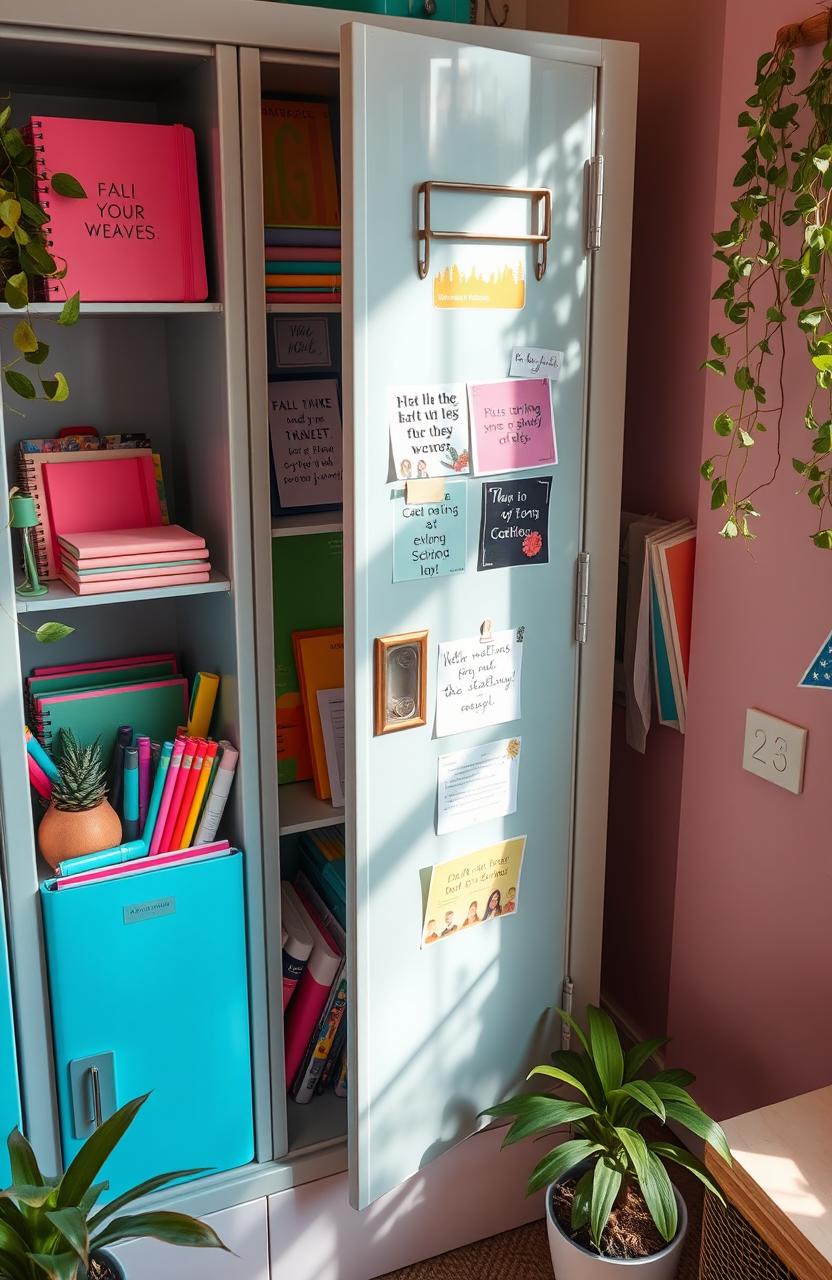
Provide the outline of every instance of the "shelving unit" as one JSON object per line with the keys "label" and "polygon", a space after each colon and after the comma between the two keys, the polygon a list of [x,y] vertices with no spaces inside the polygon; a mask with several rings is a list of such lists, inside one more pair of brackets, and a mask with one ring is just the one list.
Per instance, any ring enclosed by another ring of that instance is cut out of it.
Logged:
{"label": "shelving unit", "polygon": [[[219,302],[99,302],[87,301],[82,303],[81,318],[102,316],[106,317],[169,316],[211,314],[222,314],[223,304]],[[59,302],[32,302],[28,308],[34,316],[59,316],[63,304]],[[0,306],[0,318],[9,316],[19,318],[22,313],[3,303]]]}
{"label": "shelving unit", "polygon": [[279,789],[279,833],[281,837],[319,828],[344,823],[345,809],[336,807],[327,800],[318,800],[311,780],[282,785]]}
{"label": "shelving unit", "polygon": [[228,592],[232,589],[230,580],[212,571],[208,582],[188,584],[164,588],[143,589],[82,596],[75,594],[69,586],[59,581],[50,582],[47,595],[28,597],[15,596],[17,613],[48,612],[58,609],[63,610],[81,607],[93,607],[124,604]]}

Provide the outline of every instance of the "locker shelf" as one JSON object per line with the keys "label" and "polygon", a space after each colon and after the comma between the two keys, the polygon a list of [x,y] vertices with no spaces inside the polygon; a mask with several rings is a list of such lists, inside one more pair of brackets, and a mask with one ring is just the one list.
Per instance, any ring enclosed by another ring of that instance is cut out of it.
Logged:
{"label": "locker shelf", "polygon": [[[182,315],[206,313],[219,314],[223,313],[223,304],[217,302],[99,302],[81,300],[81,320],[86,316],[126,317]],[[61,312],[62,302],[32,302],[29,309],[33,315],[56,316]],[[0,305],[0,317],[20,317],[21,313],[4,303]]]}
{"label": "locker shelf", "polygon": [[271,534],[273,538],[315,533],[336,532],[342,531],[343,527],[342,515],[339,510],[329,512],[314,512],[295,514],[289,514],[272,518],[271,527]]}
{"label": "locker shelf", "polygon": [[266,314],[341,314],[343,304],[337,303],[305,304],[295,303],[266,303]]}
{"label": "locker shelf", "polygon": [[207,583],[184,584],[177,586],[82,596],[76,595],[64,582],[54,582],[46,595],[37,597],[16,597],[17,613],[44,612],[52,610],[164,599],[226,592],[230,591],[230,581],[221,575],[212,573]]}
{"label": "locker shelf", "polygon": [[330,1089],[308,1103],[301,1105],[287,1098],[289,1147],[290,1153],[342,1141],[347,1134],[347,1100],[337,1097]]}
{"label": "locker shelf", "polygon": [[279,803],[280,835],[289,835],[320,827],[341,824],[344,820],[344,809],[333,806],[329,800],[321,800],[317,797],[311,780],[281,785],[278,792]]}

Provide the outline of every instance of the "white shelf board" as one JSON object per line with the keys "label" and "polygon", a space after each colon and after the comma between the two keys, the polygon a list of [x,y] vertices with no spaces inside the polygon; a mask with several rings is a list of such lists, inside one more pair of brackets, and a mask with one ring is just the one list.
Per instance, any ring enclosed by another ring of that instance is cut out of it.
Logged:
{"label": "white shelf board", "polygon": [[343,1141],[347,1133],[348,1120],[347,1113],[347,1100],[337,1097],[329,1087],[324,1093],[301,1105],[295,1102],[291,1097],[287,1098],[288,1133],[290,1154],[311,1150],[327,1144]]}
{"label": "white shelf board", "polygon": [[271,534],[272,538],[294,536],[312,533],[320,533],[339,532],[343,530],[343,521],[340,511],[288,514],[271,518]]}
{"label": "white shelf board", "polygon": [[142,589],[82,596],[75,594],[68,585],[60,581],[51,582],[47,595],[33,597],[16,596],[16,608],[18,613],[45,612],[70,608],[126,603],[225,592],[230,590],[230,581],[221,575],[212,573],[208,582],[176,585],[171,587]]}
{"label": "white shelf board", "polygon": [[334,807],[329,800],[321,800],[317,797],[311,780],[281,785],[278,790],[279,835],[289,835],[325,826],[342,824],[344,820],[344,809]]}
{"label": "white shelf board", "polygon": [[340,314],[342,310],[342,303],[270,303],[266,302],[266,314]]}
{"label": "white shelf board", "polygon": [[[82,299],[80,316],[81,320],[88,316],[161,316],[205,313],[222,314],[224,304],[216,302],[86,302]],[[60,302],[32,302],[28,310],[34,315],[59,315],[63,304]],[[13,309],[3,302],[0,306],[0,316],[20,317],[24,312]]]}

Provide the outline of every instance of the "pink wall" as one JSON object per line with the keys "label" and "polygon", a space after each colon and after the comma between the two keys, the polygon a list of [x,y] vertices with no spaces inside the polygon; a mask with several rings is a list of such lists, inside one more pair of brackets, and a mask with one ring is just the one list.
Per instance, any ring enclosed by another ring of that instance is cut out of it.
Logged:
{"label": "pink wall", "polygon": [[[786,383],[785,463],[775,487],[757,496],[764,514],[752,555],[717,538],[705,491],[701,494],[688,726],[681,807],[669,1009],[672,1058],[697,1072],[702,1101],[722,1117],[829,1083],[832,1058],[832,852],[830,845],[830,761],[832,757],[832,694],[796,689],[797,681],[832,627],[832,554],[811,547],[812,510],[805,498],[797,499],[790,457],[805,453],[806,433],[801,421],[812,382],[796,341]],[[757,54],[771,48],[778,25],[803,19],[812,9],[802,0],[727,0],[714,226],[724,224],[744,133],[736,128],[736,117],[753,86]],[[798,798],[741,770],[745,710],[754,705],[809,728],[804,793]],[[713,450],[712,418],[723,406],[724,387],[708,386],[702,456]],[[809,77],[818,49],[798,52],[798,78]],[[698,359],[703,344],[686,351],[688,363]],[[718,304],[714,304],[714,330],[720,322]],[[673,235],[677,251],[687,243]]]}
{"label": "pink wall", "polygon": [[[697,369],[708,317],[708,294],[702,285],[710,270],[709,230],[712,214],[724,2],[668,5],[664,0],[570,0],[569,12],[571,32],[639,42],[640,81],[623,497],[624,509],[672,518],[695,515],[705,383]],[[605,996],[633,1027],[653,1035],[666,1027],[684,740],[671,729],[654,729],[645,759],[625,746],[622,714],[616,711],[613,741],[603,983]],[[671,260],[672,245],[686,250]]]}

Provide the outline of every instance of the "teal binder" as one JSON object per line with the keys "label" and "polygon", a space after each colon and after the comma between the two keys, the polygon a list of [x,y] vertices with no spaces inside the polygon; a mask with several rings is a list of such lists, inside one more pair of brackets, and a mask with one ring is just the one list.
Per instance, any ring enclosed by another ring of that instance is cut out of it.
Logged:
{"label": "teal binder", "polygon": [[673,686],[669,655],[661,618],[658,596],[655,584],[651,579],[651,611],[653,631],[656,683],[660,720],[667,724],[678,724],[678,713]]}
{"label": "teal binder", "polygon": [[[208,1172],[234,1168],[253,1159],[253,1121],[242,852],[235,850],[222,856],[154,871],[130,872],[115,879],[57,891],[54,879],[41,886],[50,991],[63,1157],[67,1164],[99,1122],[127,1101],[147,1092],[151,1095],[122,1142],[103,1167],[111,1198],[149,1176],[170,1170],[203,1167]],[[93,1079],[96,1074],[101,1107],[96,1118]]]}
{"label": "teal binder", "polygon": [[13,1128],[22,1126],[19,1081],[13,1011],[5,928],[2,916],[2,903],[0,900],[0,1185],[7,1187],[11,1181],[11,1169],[5,1140]]}

